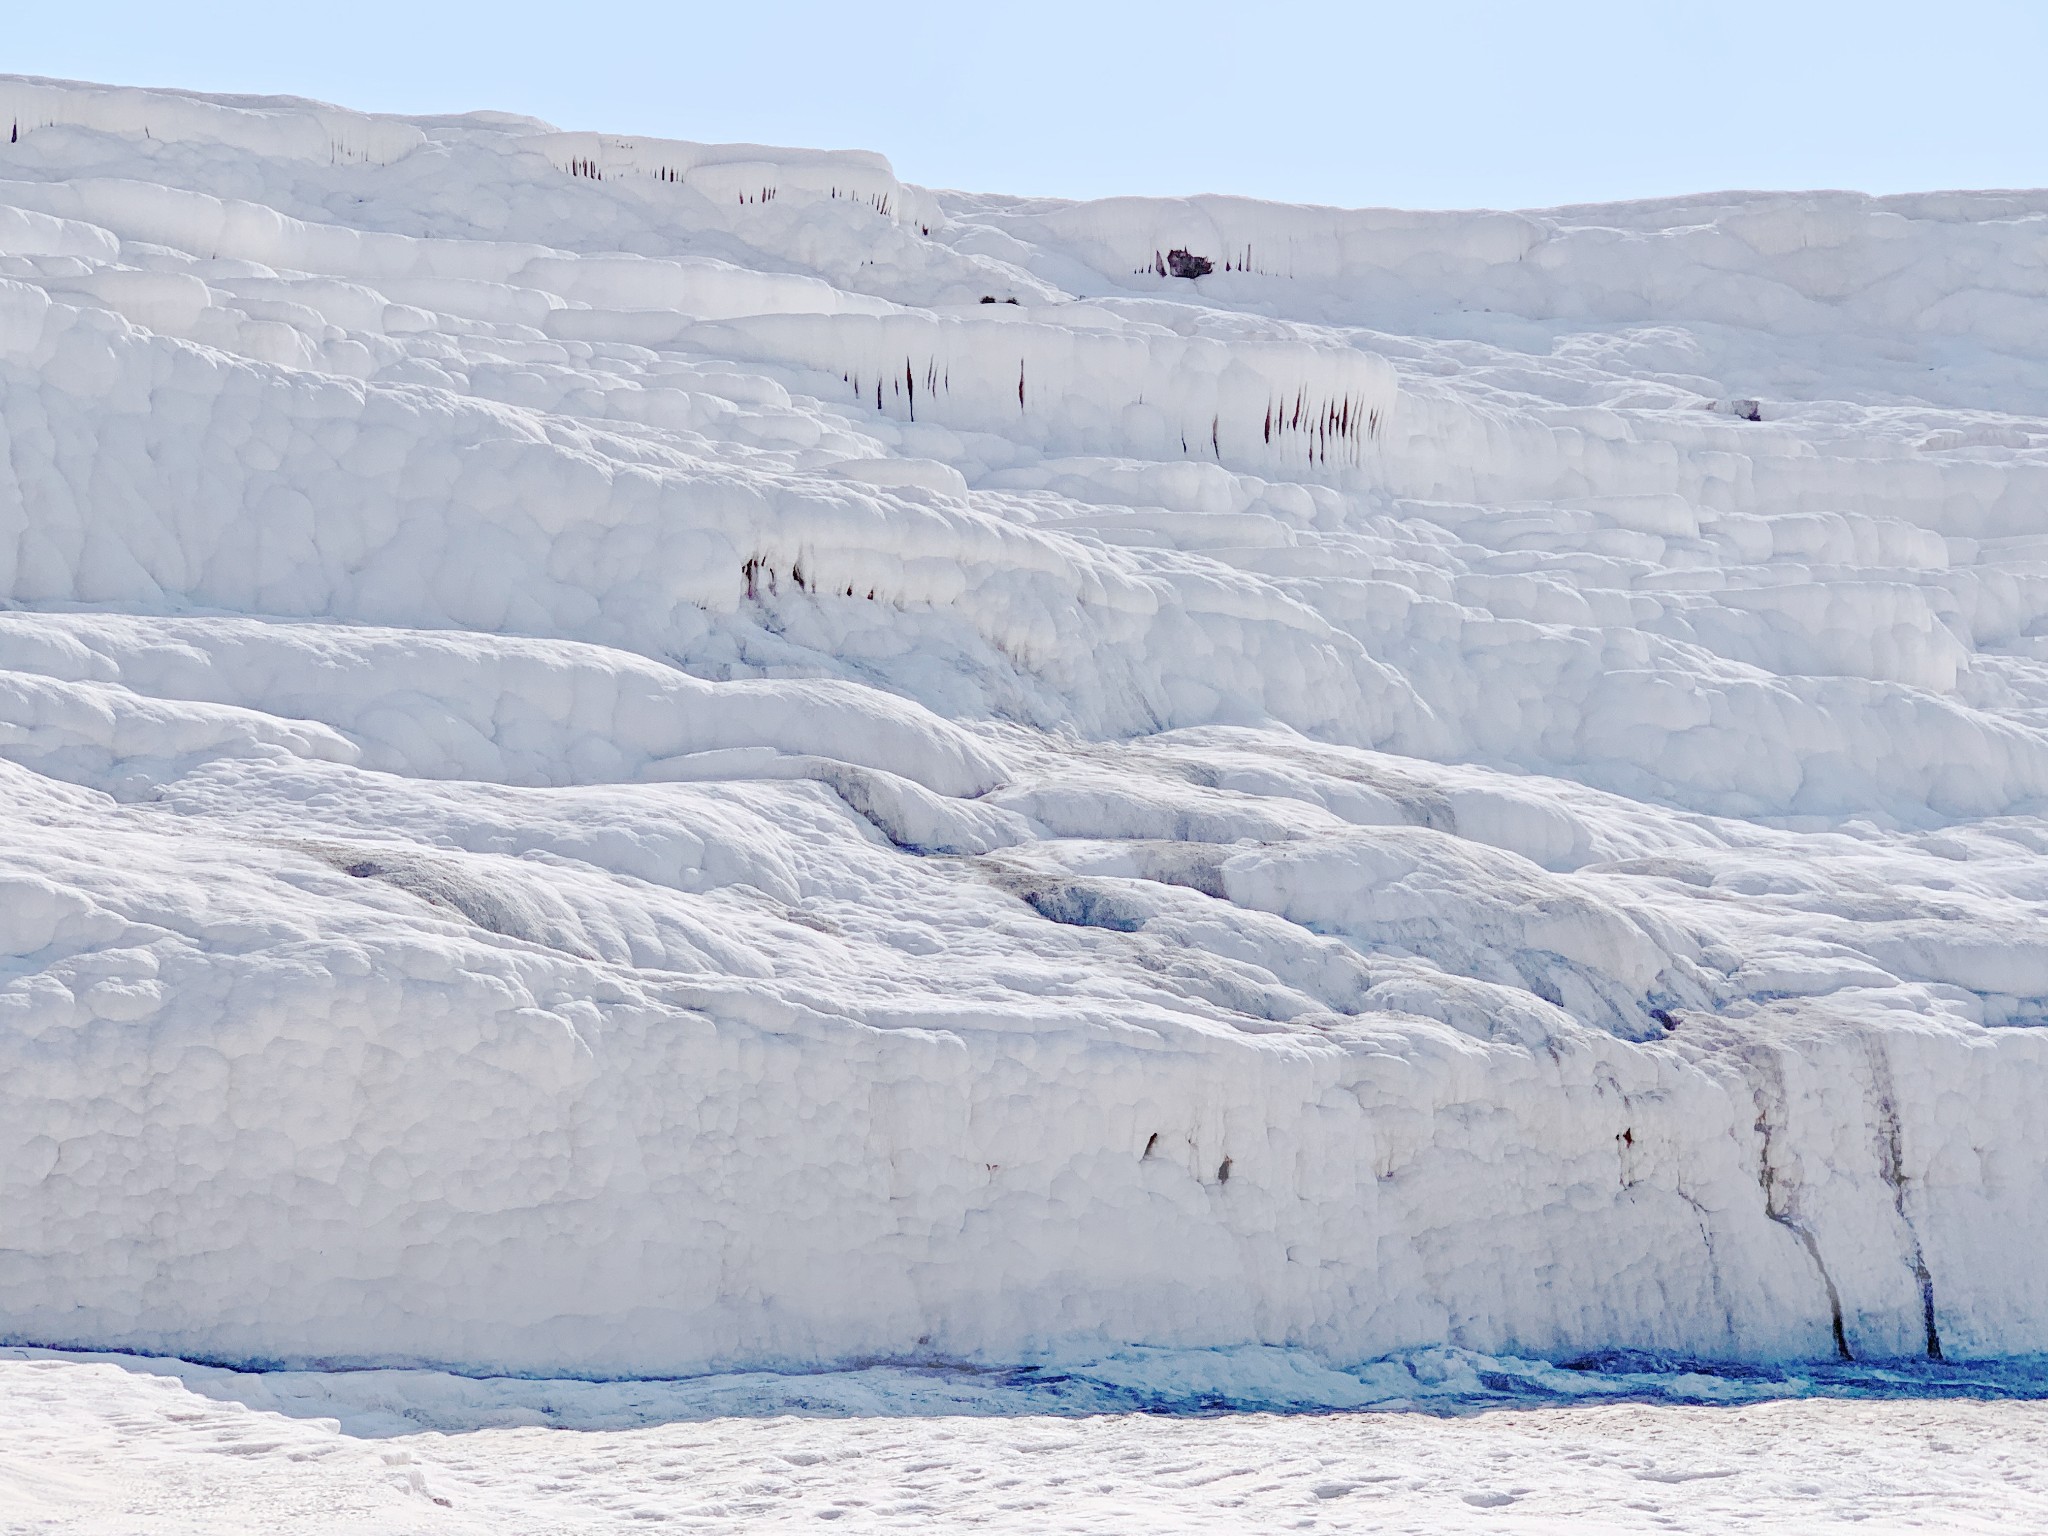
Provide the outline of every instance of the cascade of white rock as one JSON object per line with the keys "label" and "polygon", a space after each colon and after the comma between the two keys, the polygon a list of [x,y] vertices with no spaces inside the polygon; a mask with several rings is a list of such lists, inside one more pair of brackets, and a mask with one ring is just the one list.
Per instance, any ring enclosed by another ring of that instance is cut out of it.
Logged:
{"label": "cascade of white rock", "polygon": [[245,1361],[434,1361],[469,1369],[625,1375],[897,1357],[1005,1361],[1115,1345],[1298,1345],[1340,1365],[1432,1342],[1554,1356],[1613,1346],[1746,1358],[2048,1350],[2048,434],[2048,194],[1728,196],[1519,214],[1350,212],[1217,199],[1053,203],[908,188],[879,157],[568,134],[499,114],[403,121],[284,99],[212,98],[4,78],[0,102],[0,1336]]}

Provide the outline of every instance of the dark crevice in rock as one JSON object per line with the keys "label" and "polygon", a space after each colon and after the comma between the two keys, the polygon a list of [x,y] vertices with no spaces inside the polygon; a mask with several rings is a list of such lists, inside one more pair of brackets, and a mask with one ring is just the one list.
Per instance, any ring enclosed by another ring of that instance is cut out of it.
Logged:
{"label": "dark crevice in rock", "polygon": [[1081,880],[1024,883],[1014,894],[1048,920],[1065,925],[1098,928],[1132,934],[1144,926],[1150,916],[1125,894],[1104,883]]}
{"label": "dark crevice in rock", "polygon": [[1938,1325],[1933,1280],[1918,1233],[1906,1208],[1906,1176],[1903,1171],[1903,1132],[1897,1106],[1889,1057],[1881,1040],[1873,1035],[1865,1040],[1871,1065],[1879,1131],[1878,1150],[1880,1175],[1892,1190],[1895,1208],[1910,1241],[1909,1262],[1917,1281],[1921,1297],[1925,1353],[1930,1360],[1944,1360]]}
{"label": "dark crevice in rock", "polygon": [[1855,1358],[1848,1341],[1839,1291],[1824,1259],[1815,1235],[1791,1209],[1791,1187],[1779,1170],[1773,1156],[1777,1127],[1783,1123],[1786,1111],[1784,1082],[1778,1064],[1764,1052],[1746,1053],[1744,1063],[1753,1069],[1752,1083],[1757,1111],[1755,1128],[1760,1137],[1758,1184],[1764,1195],[1766,1216],[1796,1236],[1810,1257],[1822,1283],[1830,1311],[1833,1339],[1838,1356],[1845,1362]]}

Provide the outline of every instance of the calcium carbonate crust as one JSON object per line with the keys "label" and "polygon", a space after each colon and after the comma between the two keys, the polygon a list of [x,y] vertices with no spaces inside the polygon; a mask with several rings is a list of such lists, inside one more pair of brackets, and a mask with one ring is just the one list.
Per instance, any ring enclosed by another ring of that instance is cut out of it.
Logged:
{"label": "calcium carbonate crust", "polygon": [[929,1359],[1006,1362],[1123,1347],[1297,1346],[1341,1365],[1427,1345],[1552,1357],[1617,1346],[1733,1358],[2013,1354],[2048,1349],[2048,824],[2048,263],[2048,194],[1740,195],[1518,214],[1349,212],[1214,198],[1073,204],[922,191],[873,156],[569,134],[506,115],[404,120],[277,98],[216,98],[0,78],[0,1332],[16,1341],[247,1362],[398,1363],[604,1376]]}

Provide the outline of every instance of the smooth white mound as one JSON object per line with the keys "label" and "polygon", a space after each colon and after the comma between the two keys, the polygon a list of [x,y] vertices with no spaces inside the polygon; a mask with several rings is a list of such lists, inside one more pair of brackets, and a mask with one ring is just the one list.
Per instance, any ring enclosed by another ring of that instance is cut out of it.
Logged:
{"label": "smooth white mound", "polygon": [[[871,1359],[1011,1360],[1104,1346],[1302,1345],[1339,1364],[1428,1343],[1555,1356],[1602,1345],[1738,1356],[2048,1350],[2048,525],[2048,194],[1742,196],[1520,215],[1357,213],[1213,200],[1075,205],[921,192],[873,157],[569,135],[503,115],[399,121],[306,104],[3,80],[0,121],[0,1331],[17,1340],[248,1361],[435,1361],[462,1368],[624,1375]],[[1160,272],[1182,247],[1215,264],[1194,281]]]}

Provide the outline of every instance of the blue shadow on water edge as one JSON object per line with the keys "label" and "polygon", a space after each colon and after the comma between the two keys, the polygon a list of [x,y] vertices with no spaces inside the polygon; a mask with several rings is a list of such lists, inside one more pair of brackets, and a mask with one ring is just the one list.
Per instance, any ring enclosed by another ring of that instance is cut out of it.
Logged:
{"label": "blue shadow on water edge", "polygon": [[27,1348],[0,1349],[0,1361],[29,1359],[175,1378],[196,1395],[296,1417],[336,1419],[344,1433],[367,1437],[519,1427],[608,1430],[723,1418],[1167,1415],[1426,1413],[1440,1416],[1622,1404],[1729,1408],[1783,1399],[2048,1400],[2048,1356],[1948,1362],[1925,1360],[1734,1363],[1623,1349],[1592,1352],[1556,1362],[1478,1353],[1439,1345],[1340,1368],[1304,1350],[1263,1347],[1210,1350],[1131,1348],[997,1366],[941,1361],[878,1361],[813,1372],[746,1371],[680,1378],[598,1380],[465,1375],[437,1368],[253,1369],[156,1357]]}

